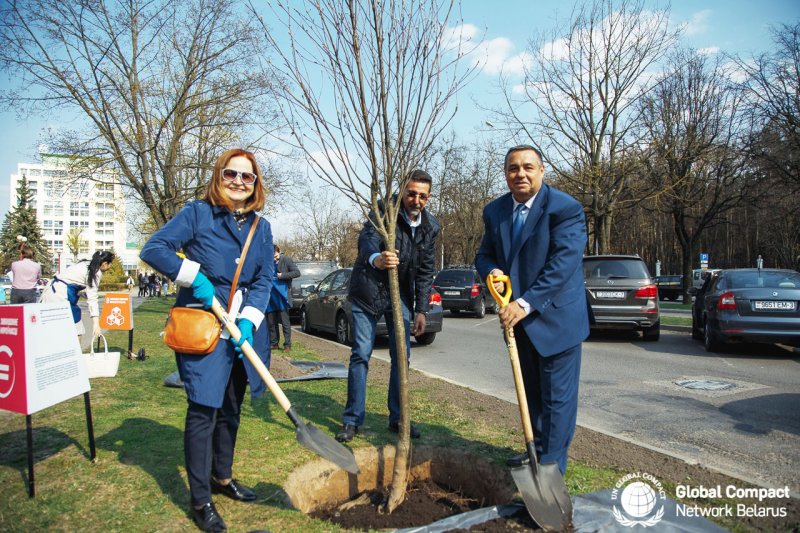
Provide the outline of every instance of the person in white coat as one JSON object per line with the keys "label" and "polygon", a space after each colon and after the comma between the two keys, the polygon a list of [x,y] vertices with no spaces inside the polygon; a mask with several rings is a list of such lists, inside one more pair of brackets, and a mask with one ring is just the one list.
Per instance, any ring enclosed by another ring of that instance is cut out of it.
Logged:
{"label": "person in white coat", "polygon": [[86,333],[81,318],[81,310],[77,302],[82,293],[87,299],[89,313],[93,320],[93,339],[101,334],[99,305],[98,300],[98,289],[102,275],[110,268],[115,256],[111,251],[96,251],[90,260],[84,260],[72,265],[54,277],[42,292],[41,303],[69,301],[79,339]]}

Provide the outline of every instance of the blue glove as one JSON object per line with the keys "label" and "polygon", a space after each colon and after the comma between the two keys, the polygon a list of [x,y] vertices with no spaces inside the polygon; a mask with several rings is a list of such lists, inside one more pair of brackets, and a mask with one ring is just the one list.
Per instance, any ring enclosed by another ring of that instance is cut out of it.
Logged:
{"label": "blue glove", "polygon": [[249,320],[245,318],[240,318],[235,322],[241,333],[240,338],[238,342],[233,341],[235,346],[235,351],[239,354],[239,358],[243,358],[243,353],[241,347],[246,340],[252,347],[253,339],[253,330],[254,324]]}
{"label": "blue glove", "polygon": [[191,285],[193,296],[207,309],[211,307],[214,295],[215,295],[215,289],[209,280],[203,273],[198,271],[196,276]]}

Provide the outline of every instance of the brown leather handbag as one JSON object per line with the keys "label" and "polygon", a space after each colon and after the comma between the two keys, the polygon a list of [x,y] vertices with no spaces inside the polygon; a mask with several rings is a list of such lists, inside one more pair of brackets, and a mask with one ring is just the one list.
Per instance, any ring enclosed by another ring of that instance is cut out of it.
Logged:
{"label": "brown leather handbag", "polygon": [[[177,353],[192,355],[206,355],[214,351],[221,334],[221,324],[214,314],[206,310],[194,307],[173,307],[170,311],[166,324],[163,339],[164,343]],[[240,273],[253,235],[260,219],[257,215],[243,248],[239,263],[232,282],[227,311],[229,312],[238,283]]]}

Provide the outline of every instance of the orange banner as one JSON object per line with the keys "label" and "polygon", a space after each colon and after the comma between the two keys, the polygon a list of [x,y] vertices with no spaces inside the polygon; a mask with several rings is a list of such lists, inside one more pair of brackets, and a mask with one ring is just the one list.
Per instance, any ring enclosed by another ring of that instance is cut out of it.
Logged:
{"label": "orange banner", "polygon": [[132,303],[130,294],[126,292],[118,293],[106,293],[106,294],[100,317],[100,327],[104,329],[113,330],[132,330],[133,326]]}

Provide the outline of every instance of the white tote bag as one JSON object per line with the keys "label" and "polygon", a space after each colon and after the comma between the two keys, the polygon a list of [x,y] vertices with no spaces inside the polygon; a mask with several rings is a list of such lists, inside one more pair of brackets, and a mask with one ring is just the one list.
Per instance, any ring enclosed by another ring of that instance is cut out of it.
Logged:
{"label": "white tote bag", "polygon": [[88,375],[89,378],[105,377],[112,377],[116,376],[118,369],[120,357],[120,352],[109,352],[106,340],[104,335],[100,335],[104,345],[104,352],[94,353],[94,341],[90,345],[90,352],[83,354],[87,365]]}

